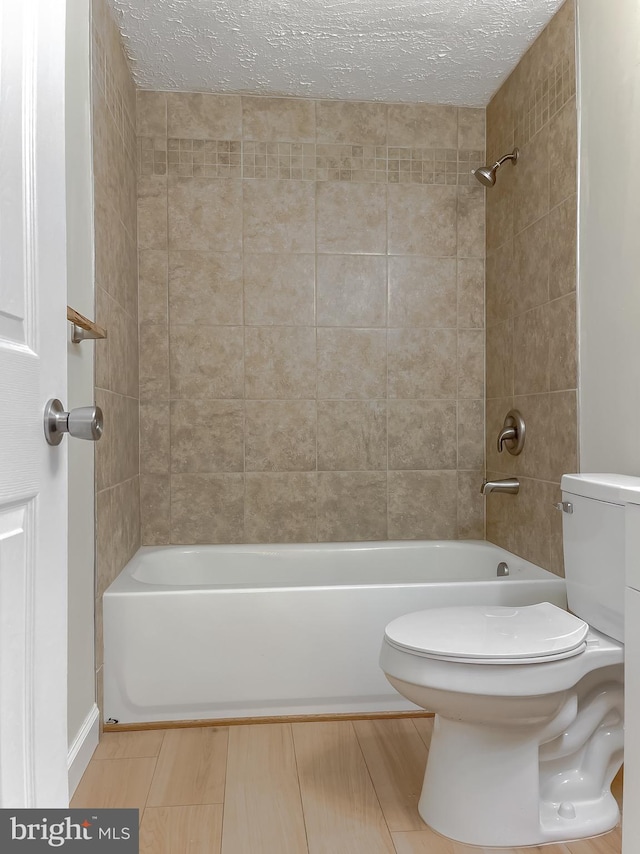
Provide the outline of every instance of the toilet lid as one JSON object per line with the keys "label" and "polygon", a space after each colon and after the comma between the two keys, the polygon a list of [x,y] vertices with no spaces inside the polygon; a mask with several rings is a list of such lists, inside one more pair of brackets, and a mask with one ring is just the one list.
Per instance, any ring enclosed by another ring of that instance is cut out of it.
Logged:
{"label": "toilet lid", "polygon": [[589,625],[584,621],[549,603],[540,603],[533,605],[512,607],[506,606],[464,606],[432,609],[408,614],[394,620],[386,627],[385,638],[393,646],[428,657],[488,663],[530,663],[566,657],[580,653],[584,648]]}

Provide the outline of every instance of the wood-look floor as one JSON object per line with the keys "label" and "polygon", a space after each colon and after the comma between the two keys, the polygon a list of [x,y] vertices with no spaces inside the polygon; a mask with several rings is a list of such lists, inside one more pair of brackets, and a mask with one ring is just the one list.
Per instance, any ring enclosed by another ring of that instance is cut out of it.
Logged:
{"label": "wood-look floor", "polygon": [[[72,807],[132,807],[141,810],[140,854],[480,854],[490,854],[490,849],[480,849],[452,842],[435,834],[422,821],[416,811],[431,734],[432,718],[289,723],[105,734],[74,796]],[[621,836],[619,828],[608,834],[585,841],[522,849],[491,849],[506,854],[620,854]]]}

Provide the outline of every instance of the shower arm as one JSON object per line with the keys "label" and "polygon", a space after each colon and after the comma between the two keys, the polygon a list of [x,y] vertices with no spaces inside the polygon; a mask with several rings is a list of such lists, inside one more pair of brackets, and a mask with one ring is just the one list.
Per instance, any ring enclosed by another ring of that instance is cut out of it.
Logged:
{"label": "shower arm", "polygon": [[505,155],[498,160],[496,162],[492,168],[496,169],[498,167],[502,165],[505,161],[509,160],[513,160],[515,165],[517,161],[519,153],[517,148],[512,152]]}

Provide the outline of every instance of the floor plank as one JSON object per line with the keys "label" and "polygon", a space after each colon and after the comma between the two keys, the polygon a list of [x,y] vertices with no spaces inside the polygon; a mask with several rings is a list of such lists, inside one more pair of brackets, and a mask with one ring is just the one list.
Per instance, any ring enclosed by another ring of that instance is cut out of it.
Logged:
{"label": "floor plank", "polygon": [[419,816],[417,807],[422,787],[428,751],[411,719],[397,720],[360,721],[354,722],[354,728],[388,826],[391,831],[406,831],[421,830],[427,827]]}
{"label": "floor plank", "polygon": [[432,735],[434,722],[434,717],[428,718],[416,718],[412,719],[415,727],[427,747],[429,747]]}
{"label": "floor plank", "polygon": [[310,723],[293,725],[293,734],[310,854],[393,854],[394,848],[351,722],[333,723]]}
{"label": "floor plank", "polygon": [[146,731],[144,732],[112,733],[104,733],[92,758],[97,760],[112,759],[158,757],[164,738],[164,731]]}
{"label": "floor plank", "polygon": [[291,728],[290,724],[274,724],[230,728],[224,806],[222,854],[308,854],[307,843]]}
{"label": "floor plank", "polygon": [[569,854],[568,849],[563,845],[554,844],[537,847],[515,848],[480,848],[459,843],[441,836],[430,828],[426,828],[423,832],[401,832],[392,834],[393,840],[397,854]]}
{"label": "floor plank", "polygon": [[208,805],[146,808],[140,830],[140,854],[220,854],[221,845],[223,805]]}
{"label": "floor plank", "polygon": [[618,827],[608,834],[577,842],[571,842],[566,844],[570,854],[620,854],[622,842],[622,836],[621,827]]}
{"label": "floor plank", "polygon": [[178,806],[223,803],[224,792],[228,736],[228,728],[200,728],[202,729],[166,730],[149,793],[148,806]]}
{"label": "floor plank", "polygon": [[142,812],[145,806],[156,764],[156,758],[138,758],[136,759],[99,760],[92,759],[76,791],[71,803],[71,808],[136,808]]}

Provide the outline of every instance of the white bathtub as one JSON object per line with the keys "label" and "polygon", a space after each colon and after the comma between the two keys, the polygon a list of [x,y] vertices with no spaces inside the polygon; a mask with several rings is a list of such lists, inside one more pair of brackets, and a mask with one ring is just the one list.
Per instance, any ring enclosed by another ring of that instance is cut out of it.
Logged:
{"label": "white bathtub", "polygon": [[[404,613],[431,607],[472,603],[531,604],[545,600],[566,608],[565,580],[485,542],[408,541],[397,542],[256,546],[251,545],[142,548],[104,594],[104,718],[127,722],[206,719],[256,716],[415,710],[391,688],[377,663],[385,624]],[[500,578],[496,575],[498,562],[507,561],[511,575]]]}

